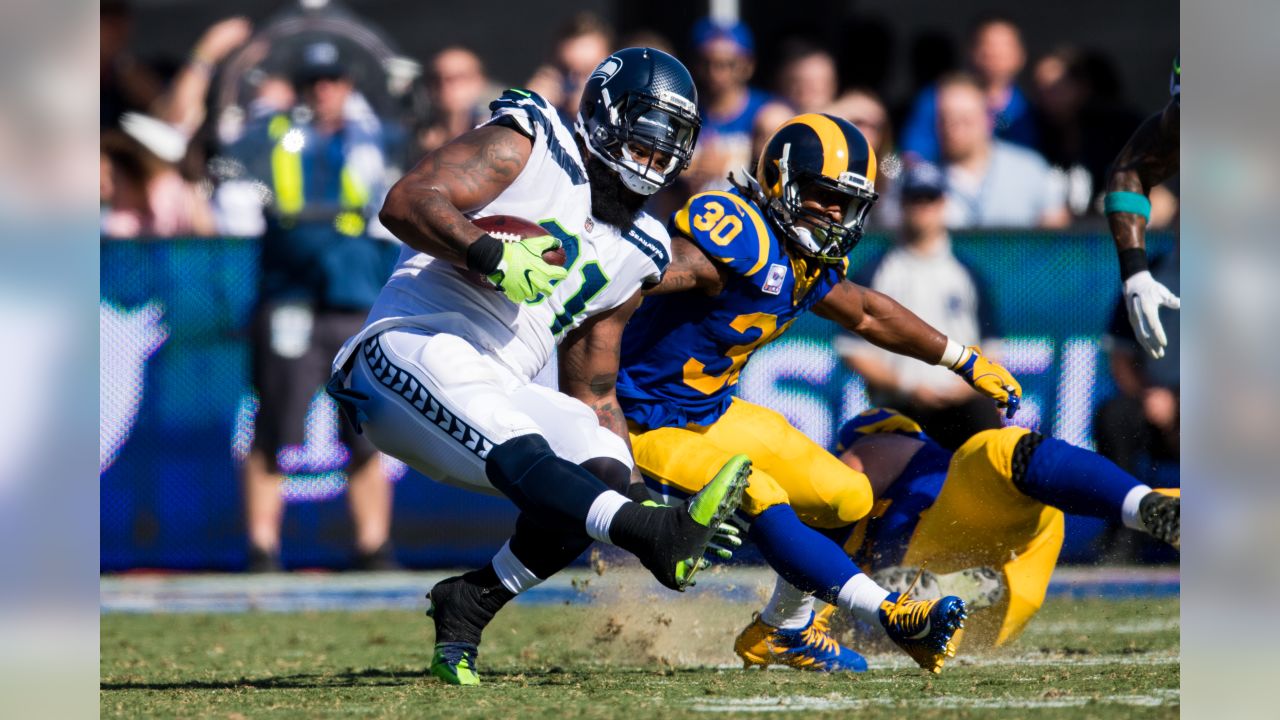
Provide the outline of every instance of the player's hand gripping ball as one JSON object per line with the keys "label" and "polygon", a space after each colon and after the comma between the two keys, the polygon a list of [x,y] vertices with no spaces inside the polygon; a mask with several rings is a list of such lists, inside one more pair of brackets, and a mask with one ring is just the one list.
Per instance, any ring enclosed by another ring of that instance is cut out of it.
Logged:
{"label": "player's hand gripping ball", "polygon": [[1022,390],[1020,384],[1006,368],[982,355],[978,346],[967,346],[959,360],[951,369],[963,378],[975,389],[996,401],[997,406],[1006,409],[1006,418],[1012,418],[1019,407]]}
{"label": "player's hand gripping ball", "polygon": [[559,240],[549,235],[544,228],[532,222],[514,216],[496,215],[474,220],[473,224],[504,243],[502,258],[495,273],[485,276],[466,270],[458,270],[466,277],[479,285],[502,291],[512,302],[521,303],[551,291],[554,283],[564,278],[568,273],[563,267],[566,261],[566,254]]}

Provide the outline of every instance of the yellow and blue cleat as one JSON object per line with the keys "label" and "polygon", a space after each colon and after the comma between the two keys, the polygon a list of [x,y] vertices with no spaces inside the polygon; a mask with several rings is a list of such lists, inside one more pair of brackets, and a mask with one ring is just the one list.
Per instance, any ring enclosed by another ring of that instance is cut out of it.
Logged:
{"label": "yellow and blue cleat", "polygon": [[436,644],[430,667],[430,673],[450,684],[467,686],[480,684],[476,663],[478,648],[475,644],[460,642],[442,642]]}
{"label": "yellow and blue cleat", "polygon": [[955,656],[967,613],[964,601],[955,596],[945,596],[939,599],[927,600],[913,600],[905,593],[892,593],[881,605],[879,613],[880,621],[888,636],[892,640],[924,669],[933,673],[939,673],[946,659]]}
{"label": "yellow and blue cleat", "polygon": [[803,628],[791,630],[777,628],[767,624],[756,613],[752,623],[739,634],[734,647],[735,652],[743,661],[746,668],[766,666],[776,664],[814,672],[866,672],[868,663],[861,655],[840,645],[829,633],[829,611],[810,615],[809,623]]}

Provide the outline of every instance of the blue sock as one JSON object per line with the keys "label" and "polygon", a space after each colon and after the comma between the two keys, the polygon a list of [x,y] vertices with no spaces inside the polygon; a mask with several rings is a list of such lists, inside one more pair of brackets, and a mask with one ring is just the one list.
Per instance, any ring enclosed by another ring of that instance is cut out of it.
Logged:
{"label": "blue sock", "polygon": [[1026,495],[1068,513],[1110,519],[1120,518],[1123,502],[1130,490],[1143,484],[1109,460],[1096,453],[1079,448],[1057,439],[1031,435],[1025,436],[1018,444],[1040,442],[1033,450],[1023,472],[1019,472],[1018,461],[1014,463],[1014,483]]}
{"label": "blue sock", "polygon": [[753,520],[748,536],[756,545],[766,560],[781,577],[800,590],[810,593],[831,604],[838,604],[840,589],[853,577],[861,572],[840,546],[818,531],[803,524],[789,505],[777,505],[767,509]]}

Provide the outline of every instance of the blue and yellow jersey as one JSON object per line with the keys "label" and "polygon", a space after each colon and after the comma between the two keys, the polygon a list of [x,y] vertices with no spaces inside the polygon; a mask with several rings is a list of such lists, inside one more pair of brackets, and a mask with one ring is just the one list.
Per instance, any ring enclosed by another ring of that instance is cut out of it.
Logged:
{"label": "blue and yellow jersey", "polygon": [[752,353],[781,335],[793,321],[829,293],[845,276],[848,262],[824,264],[794,262],[758,207],[738,191],[709,191],[694,196],[671,218],[672,233],[685,236],[731,273],[721,294],[713,297],[692,291],[647,297],[628,324],[623,337],[617,394],[627,417],[649,429],[713,424],[727,409],[742,370]]}
{"label": "blue and yellow jersey", "polygon": [[877,497],[871,513],[855,525],[844,547],[858,565],[869,572],[884,567],[900,564],[906,552],[922,513],[932,507],[940,494],[947,476],[953,454],[929,438],[915,421],[893,410],[877,408],[864,412],[845,423],[838,432],[837,456],[861,437],[877,433],[893,433],[921,440],[925,443],[911,459],[900,475],[882,496]]}

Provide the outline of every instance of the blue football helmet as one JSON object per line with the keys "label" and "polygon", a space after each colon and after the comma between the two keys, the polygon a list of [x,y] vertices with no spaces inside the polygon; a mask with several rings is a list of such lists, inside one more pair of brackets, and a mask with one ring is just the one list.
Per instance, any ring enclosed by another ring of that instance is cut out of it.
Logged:
{"label": "blue football helmet", "polygon": [[629,190],[642,195],[650,195],[671,184],[689,164],[700,128],[696,88],[690,73],[680,61],[668,54],[651,48],[627,48],[614,53],[604,60],[589,77],[582,95],[575,127],[590,153],[616,172]]}

